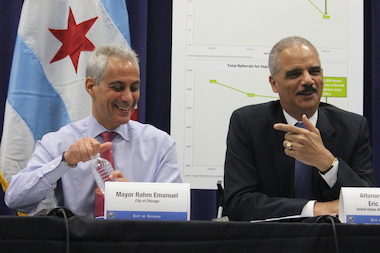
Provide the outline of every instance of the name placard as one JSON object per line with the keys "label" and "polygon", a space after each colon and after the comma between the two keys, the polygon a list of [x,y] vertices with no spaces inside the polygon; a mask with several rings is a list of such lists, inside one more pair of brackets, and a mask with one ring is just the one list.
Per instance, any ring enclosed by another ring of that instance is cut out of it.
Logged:
{"label": "name placard", "polygon": [[146,220],[190,220],[190,185],[186,183],[159,183],[137,182],[105,182],[105,213],[105,219],[123,219]]}
{"label": "name placard", "polygon": [[342,187],[341,189],[339,201],[339,220],[343,223],[380,223],[380,188],[370,187]]}

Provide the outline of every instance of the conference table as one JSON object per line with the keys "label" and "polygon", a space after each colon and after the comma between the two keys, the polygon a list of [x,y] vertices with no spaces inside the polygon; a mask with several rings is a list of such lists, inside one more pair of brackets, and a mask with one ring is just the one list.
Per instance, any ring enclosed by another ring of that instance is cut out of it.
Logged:
{"label": "conference table", "polygon": [[67,219],[53,216],[24,217],[12,216],[0,216],[0,252],[52,252],[56,253],[65,252],[104,252],[108,253],[119,252],[151,252],[155,253],[164,252],[205,252],[209,253],[218,252],[330,252],[336,252],[336,244],[341,252],[379,252],[380,246],[380,226],[375,224],[335,224],[337,245],[334,240],[333,223],[280,222],[263,222],[259,223],[241,222],[189,221],[158,221],[136,220],[98,220],[86,217],[74,216]]}

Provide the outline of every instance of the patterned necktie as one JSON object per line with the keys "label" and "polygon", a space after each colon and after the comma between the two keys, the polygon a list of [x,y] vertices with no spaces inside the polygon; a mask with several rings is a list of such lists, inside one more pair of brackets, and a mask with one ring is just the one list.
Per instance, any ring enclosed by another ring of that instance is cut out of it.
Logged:
{"label": "patterned necktie", "polygon": [[[95,197],[94,212],[94,216],[95,218],[104,216],[104,196],[101,191],[97,187],[95,191]],[[107,149],[109,150],[103,151],[100,155],[101,157],[108,160],[112,165],[113,169],[114,168],[114,164],[113,157],[111,149]],[[116,137],[117,133],[113,132],[103,132],[101,135],[105,143],[106,142],[110,142]]]}
{"label": "patterned necktie", "polygon": [[[312,166],[307,165],[297,160],[295,160],[295,198],[304,199],[313,199],[315,195],[314,194],[313,186],[312,173]],[[299,122],[294,125],[302,128],[306,128],[303,122]]]}

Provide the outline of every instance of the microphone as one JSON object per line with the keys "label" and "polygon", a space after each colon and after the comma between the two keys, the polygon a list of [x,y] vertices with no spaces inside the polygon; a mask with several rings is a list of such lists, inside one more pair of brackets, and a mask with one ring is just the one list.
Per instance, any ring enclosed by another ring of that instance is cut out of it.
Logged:
{"label": "microphone", "polygon": [[217,218],[221,218],[222,217],[224,202],[224,190],[222,186],[222,181],[220,180],[218,180],[217,185],[219,197],[218,206]]}
{"label": "microphone", "polygon": [[53,216],[69,218],[75,215],[74,214],[71,210],[67,209],[69,208],[61,207],[57,207],[49,211],[47,215],[49,216]]}
{"label": "microphone", "polygon": [[49,216],[64,217],[69,218],[75,215],[72,211],[67,208],[60,206],[50,209],[44,209],[35,214],[34,216]]}

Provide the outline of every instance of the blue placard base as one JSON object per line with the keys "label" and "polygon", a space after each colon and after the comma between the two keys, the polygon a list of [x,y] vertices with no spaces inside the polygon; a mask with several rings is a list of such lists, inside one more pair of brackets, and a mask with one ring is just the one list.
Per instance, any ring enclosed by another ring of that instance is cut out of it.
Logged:
{"label": "blue placard base", "polygon": [[108,210],[106,214],[107,219],[118,219],[139,220],[172,220],[187,221],[187,213],[185,212],[159,212],[137,211],[116,211]]}
{"label": "blue placard base", "polygon": [[352,223],[350,224],[357,223],[380,224],[380,216],[362,215],[346,215],[346,223]]}

